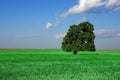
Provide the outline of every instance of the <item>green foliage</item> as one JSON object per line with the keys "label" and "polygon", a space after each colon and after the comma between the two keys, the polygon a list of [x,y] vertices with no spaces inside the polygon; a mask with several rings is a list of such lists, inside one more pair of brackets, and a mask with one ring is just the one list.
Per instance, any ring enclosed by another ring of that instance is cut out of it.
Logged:
{"label": "green foliage", "polygon": [[99,51],[93,52],[79,52],[81,53],[75,56],[72,55],[72,52],[69,53],[71,54],[64,54],[67,53],[62,51],[62,50],[0,50],[0,80],[120,80],[120,52]]}
{"label": "green foliage", "polygon": [[73,51],[75,53],[77,51],[96,51],[94,42],[95,36],[93,30],[94,32],[94,28],[92,24],[88,22],[83,22],[78,25],[74,25],[70,26],[70,28],[67,33],[63,40],[62,44],[62,48],[63,50],[68,52]]}

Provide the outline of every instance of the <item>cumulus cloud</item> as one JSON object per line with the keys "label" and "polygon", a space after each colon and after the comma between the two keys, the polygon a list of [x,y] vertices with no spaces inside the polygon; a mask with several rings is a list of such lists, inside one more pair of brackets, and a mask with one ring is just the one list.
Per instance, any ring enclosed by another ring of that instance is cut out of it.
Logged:
{"label": "cumulus cloud", "polygon": [[108,30],[102,29],[104,30],[95,30],[94,32],[96,36],[96,37],[101,38],[109,38],[116,37],[120,37],[120,30]]}
{"label": "cumulus cloud", "polygon": [[49,22],[48,22],[45,27],[46,29],[50,29],[49,28],[53,27],[53,24]]}
{"label": "cumulus cloud", "polygon": [[[105,9],[114,12],[112,11],[116,11],[120,9],[120,0],[78,0],[78,4],[73,6],[73,7],[69,9],[66,13],[63,14],[63,17],[65,17],[71,14],[87,13],[87,12],[91,13],[102,12],[99,10],[104,10],[99,8],[100,7],[106,8]],[[94,10],[92,9],[97,8]]]}
{"label": "cumulus cloud", "polygon": [[120,0],[108,0],[106,4],[106,8],[107,8],[111,11],[116,11],[120,9]]}
{"label": "cumulus cloud", "polygon": [[55,37],[56,39],[60,39],[65,37],[66,33],[59,33],[61,34],[56,34]]}
{"label": "cumulus cloud", "polygon": [[64,12],[63,16],[68,16],[66,15],[73,14],[84,13],[95,7],[96,7],[100,6],[104,4],[101,0],[79,0],[77,5],[76,5],[71,8],[65,13]]}

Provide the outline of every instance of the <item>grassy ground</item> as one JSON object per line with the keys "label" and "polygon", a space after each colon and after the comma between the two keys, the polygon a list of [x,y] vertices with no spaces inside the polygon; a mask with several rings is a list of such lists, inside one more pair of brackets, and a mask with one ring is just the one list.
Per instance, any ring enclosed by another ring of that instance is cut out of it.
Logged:
{"label": "grassy ground", "polygon": [[80,52],[76,55],[71,54],[73,53],[68,53],[64,52],[61,50],[0,50],[0,80],[120,80],[120,52],[118,51],[114,52],[110,51],[98,51],[94,53],[95,52]]}

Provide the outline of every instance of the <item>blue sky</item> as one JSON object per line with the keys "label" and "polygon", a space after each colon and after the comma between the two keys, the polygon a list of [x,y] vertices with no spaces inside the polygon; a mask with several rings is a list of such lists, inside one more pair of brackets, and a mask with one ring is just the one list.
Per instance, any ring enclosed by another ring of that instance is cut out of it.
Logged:
{"label": "blue sky", "polygon": [[70,25],[76,24],[76,25],[83,21],[88,21],[92,23],[94,25],[96,38],[95,40],[96,48],[99,49],[120,49],[120,1],[118,0],[0,0],[0,48],[60,48],[62,40],[65,34],[68,30]]}

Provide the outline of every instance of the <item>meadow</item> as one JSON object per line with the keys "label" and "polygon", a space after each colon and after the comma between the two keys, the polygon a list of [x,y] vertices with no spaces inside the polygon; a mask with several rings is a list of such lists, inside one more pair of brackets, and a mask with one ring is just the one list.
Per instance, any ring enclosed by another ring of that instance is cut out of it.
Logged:
{"label": "meadow", "polygon": [[120,51],[105,51],[87,52],[80,52],[76,55],[74,55],[71,51],[70,53],[66,52],[61,51],[63,50],[55,49],[50,49],[44,50],[45,49],[41,50],[0,50],[0,80],[120,80]]}

